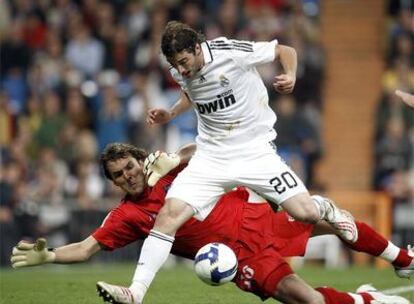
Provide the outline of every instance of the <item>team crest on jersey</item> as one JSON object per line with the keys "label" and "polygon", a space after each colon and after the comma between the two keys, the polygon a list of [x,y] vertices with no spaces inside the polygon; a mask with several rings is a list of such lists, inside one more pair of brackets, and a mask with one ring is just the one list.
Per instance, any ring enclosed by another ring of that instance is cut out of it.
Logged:
{"label": "team crest on jersey", "polygon": [[223,87],[227,87],[230,83],[229,79],[227,78],[223,75],[223,74],[219,76],[220,84]]}

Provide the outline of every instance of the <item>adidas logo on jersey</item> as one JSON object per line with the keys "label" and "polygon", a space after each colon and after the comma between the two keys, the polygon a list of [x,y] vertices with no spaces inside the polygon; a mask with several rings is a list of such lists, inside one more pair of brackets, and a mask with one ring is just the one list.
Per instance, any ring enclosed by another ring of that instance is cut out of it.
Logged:
{"label": "adidas logo on jersey", "polygon": [[201,104],[197,103],[196,102],[197,108],[200,114],[209,114],[228,107],[237,102],[233,94],[233,90],[229,90],[219,95],[217,95],[217,99],[211,102],[205,104]]}
{"label": "adidas logo on jersey", "polygon": [[201,84],[206,82],[206,79],[202,74],[199,79],[199,83]]}

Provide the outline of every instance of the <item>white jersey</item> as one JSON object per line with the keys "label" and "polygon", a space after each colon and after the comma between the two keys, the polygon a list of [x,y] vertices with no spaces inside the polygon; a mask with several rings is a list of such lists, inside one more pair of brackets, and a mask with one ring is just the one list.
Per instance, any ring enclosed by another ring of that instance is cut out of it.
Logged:
{"label": "white jersey", "polygon": [[269,142],[277,136],[273,127],[276,121],[276,115],[269,106],[267,90],[256,68],[257,65],[268,63],[273,61],[275,57],[275,48],[278,42],[274,40],[270,42],[252,42],[233,40],[221,37],[201,44],[205,64],[202,69],[189,79],[183,78],[176,69],[171,68],[171,74],[180,85],[191,101],[198,118],[198,135],[196,139],[198,151],[202,150],[212,152],[235,151],[242,149],[254,149],[255,142]]}

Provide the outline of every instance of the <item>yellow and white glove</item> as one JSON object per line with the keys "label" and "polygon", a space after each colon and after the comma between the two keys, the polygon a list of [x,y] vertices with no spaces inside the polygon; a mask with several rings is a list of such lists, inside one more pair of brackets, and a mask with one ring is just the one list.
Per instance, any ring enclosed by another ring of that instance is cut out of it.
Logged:
{"label": "yellow and white glove", "polygon": [[157,151],[152,153],[145,159],[144,163],[144,167],[143,171],[145,175],[147,180],[147,184],[152,188],[158,181],[160,179],[173,169],[177,167],[180,163],[180,156],[174,153],[168,153]]}
{"label": "yellow and white glove", "polygon": [[21,241],[13,249],[11,257],[11,263],[13,268],[18,268],[30,266],[34,266],[43,264],[48,263],[52,263],[55,259],[55,253],[47,249],[46,243],[46,239],[42,238],[37,239],[35,244]]}

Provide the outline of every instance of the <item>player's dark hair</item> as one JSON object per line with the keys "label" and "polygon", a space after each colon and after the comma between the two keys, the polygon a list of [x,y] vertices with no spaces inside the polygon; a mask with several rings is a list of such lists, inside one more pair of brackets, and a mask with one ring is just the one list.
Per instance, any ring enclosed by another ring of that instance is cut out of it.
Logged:
{"label": "player's dark hair", "polygon": [[191,27],[183,23],[176,21],[169,21],[166,26],[161,40],[161,48],[164,55],[169,62],[172,63],[175,55],[183,51],[186,51],[190,53],[195,54],[195,46],[205,41],[204,35],[191,28]]}
{"label": "player's dark hair", "polygon": [[113,161],[130,156],[134,157],[138,161],[143,161],[149,154],[144,150],[136,147],[130,144],[122,143],[111,143],[106,146],[104,150],[100,156],[100,163],[103,169],[105,177],[112,181],[112,177],[107,167],[108,162]]}

